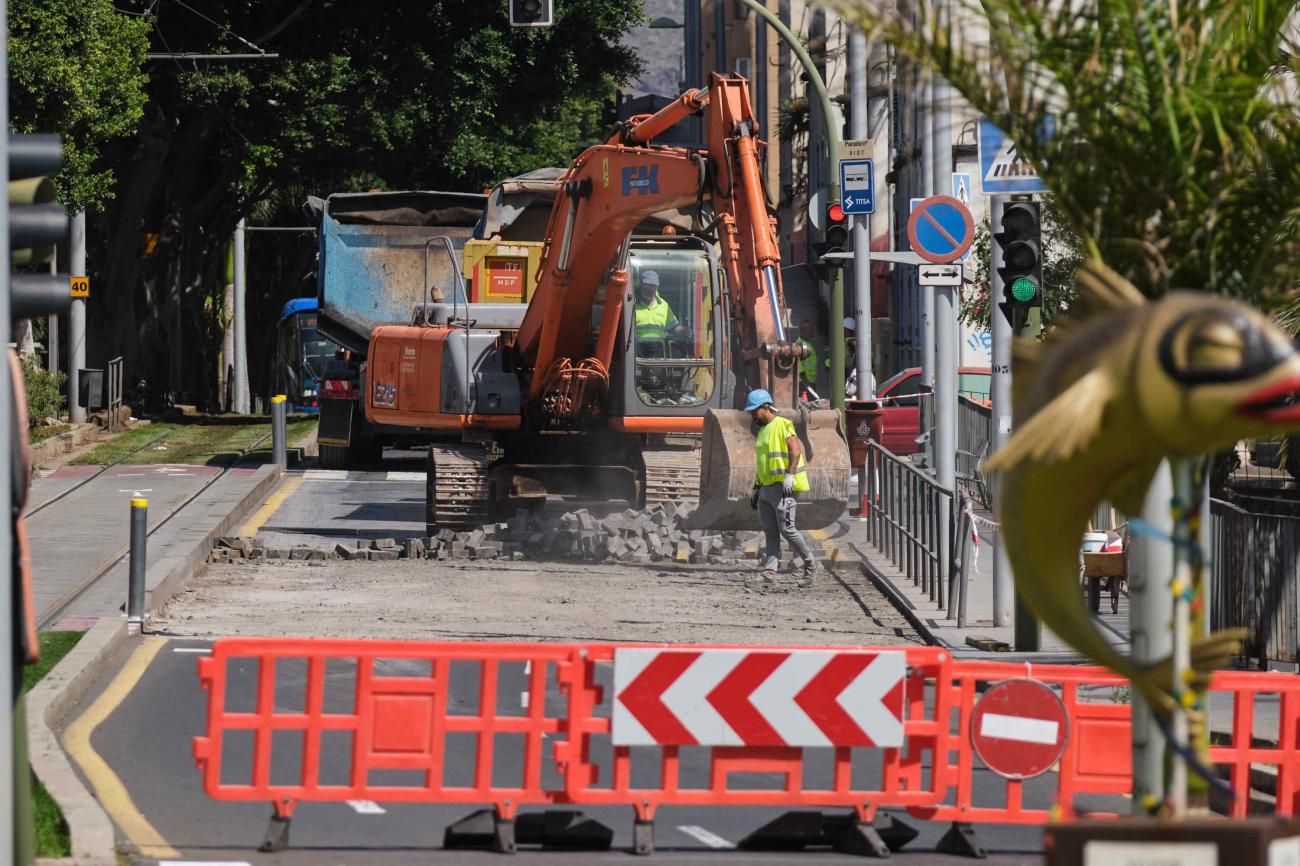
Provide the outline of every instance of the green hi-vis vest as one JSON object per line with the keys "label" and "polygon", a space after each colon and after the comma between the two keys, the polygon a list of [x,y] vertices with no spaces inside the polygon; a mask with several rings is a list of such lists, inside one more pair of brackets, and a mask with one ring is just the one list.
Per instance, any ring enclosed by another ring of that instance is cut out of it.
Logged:
{"label": "green hi-vis vest", "polygon": [[797,344],[807,346],[809,355],[800,361],[799,368],[801,374],[809,383],[816,383],[818,372],[817,366],[818,356],[814,345],[801,337],[796,340]]}
{"label": "green hi-vis vest", "polygon": [[672,313],[668,303],[661,298],[656,298],[657,302],[652,306],[645,306],[638,302],[635,308],[636,339],[659,340],[665,339],[668,326],[672,317]]}
{"label": "green hi-vis vest", "polygon": [[[756,477],[758,485],[763,486],[782,483],[789,465],[787,439],[796,435],[793,423],[789,419],[779,416],[759,430],[756,442]],[[795,477],[794,492],[805,492],[810,489],[805,469],[806,463],[801,452]]]}

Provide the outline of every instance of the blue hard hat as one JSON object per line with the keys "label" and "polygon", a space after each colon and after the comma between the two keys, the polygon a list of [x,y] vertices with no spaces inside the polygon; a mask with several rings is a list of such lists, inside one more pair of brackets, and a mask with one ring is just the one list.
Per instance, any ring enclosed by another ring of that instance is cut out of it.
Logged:
{"label": "blue hard hat", "polygon": [[751,412],[770,404],[774,402],[772,397],[768,391],[763,389],[755,389],[749,393],[744,411]]}

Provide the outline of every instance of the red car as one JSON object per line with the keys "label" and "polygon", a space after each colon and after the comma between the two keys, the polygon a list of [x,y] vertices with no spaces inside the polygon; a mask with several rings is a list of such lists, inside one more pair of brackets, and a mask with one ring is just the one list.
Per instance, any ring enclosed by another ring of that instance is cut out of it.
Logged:
{"label": "red car", "polygon": [[[923,450],[915,441],[920,434],[920,405],[922,385],[922,370],[918,366],[902,370],[879,384],[876,397],[881,400],[883,411],[883,445],[896,455],[907,455]],[[958,371],[958,393],[988,406],[990,400],[991,368],[961,367]]]}

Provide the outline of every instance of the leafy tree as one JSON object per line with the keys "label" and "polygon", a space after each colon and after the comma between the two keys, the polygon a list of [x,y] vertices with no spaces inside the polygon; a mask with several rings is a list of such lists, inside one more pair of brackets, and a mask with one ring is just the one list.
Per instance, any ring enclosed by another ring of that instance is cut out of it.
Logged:
{"label": "leafy tree", "polygon": [[[1042,201],[1041,218],[1043,233],[1042,270],[1043,316],[1044,324],[1048,324],[1061,311],[1067,309],[1075,295],[1074,276],[1082,257],[1079,239],[1072,234],[1049,198]],[[987,214],[977,227],[970,260],[974,262],[973,283],[962,292],[960,315],[963,322],[972,326],[986,328],[990,327],[990,310],[996,308],[997,298],[991,306],[989,297],[990,289],[991,231],[990,221]]]}
{"label": "leafy tree", "polygon": [[[373,188],[480,190],[498,179],[544,165],[567,164],[581,145],[608,135],[607,112],[619,84],[637,72],[637,61],[619,39],[643,14],[636,0],[573,0],[557,5],[557,23],[551,28],[509,28],[506,0],[348,3],[317,0],[215,1],[200,6],[120,0],[118,6],[149,17],[152,49],[159,52],[275,52],[280,58],[233,63],[150,61],[147,100],[137,138],[108,154],[119,178],[118,197],[92,225],[104,282],[132,295],[95,309],[112,323],[111,333],[92,338],[91,354],[124,354],[132,381],[145,377],[154,395],[175,388],[208,405],[214,400],[220,329],[225,317],[222,287],[231,229],[241,215],[252,224],[302,225],[301,205],[305,195]],[[302,276],[312,268],[314,248],[309,237],[252,236],[249,263],[249,321],[262,325],[249,333],[250,373],[257,392],[276,314],[286,298],[312,293]]]}
{"label": "leafy tree", "polygon": [[148,46],[149,22],[117,11],[110,0],[14,0],[8,6],[10,98],[11,128],[18,132],[60,132],[64,138],[64,167],[57,178],[61,201],[74,209],[102,207],[112,195],[114,169],[99,158],[104,144],[135,132],[145,101],[145,77],[141,69]]}

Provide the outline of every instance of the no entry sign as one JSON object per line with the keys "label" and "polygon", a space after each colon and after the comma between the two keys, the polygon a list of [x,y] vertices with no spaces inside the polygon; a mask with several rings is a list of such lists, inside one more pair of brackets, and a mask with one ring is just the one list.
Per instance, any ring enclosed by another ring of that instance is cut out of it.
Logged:
{"label": "no entry sign", "polygon": [[936,195],[924,199],[913,208],[908,223],[908,238],[912,250],[922,258],[933,263],[949,263],[957,260],[970,249],[974,239],[974,224],[970,211],[962,202],[952,196]]}
{"label": "no entry sign", "polygon": [[1044,684],[1031,680],[1012,680],[999,683],[990,688],[975,706],[971,719],[971,735],[974,751],[992,771],[1006,778],[1017,779],[1031,778],[1047,771],[1062,757],[1069,736],[1069,722],[1064,706],[1056,694]]}

